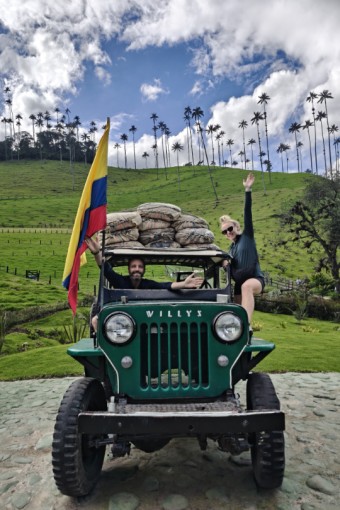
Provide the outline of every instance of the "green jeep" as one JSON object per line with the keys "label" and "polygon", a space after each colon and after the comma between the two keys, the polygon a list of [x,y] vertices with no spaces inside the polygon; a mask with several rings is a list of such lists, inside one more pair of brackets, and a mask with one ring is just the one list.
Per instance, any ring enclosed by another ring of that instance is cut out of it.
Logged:
{"label": "green jeep", "polygon": [[[220,267],[227,254],[220,250],[150,250],[119,249],[114,251],[105,249],[105,257],[114,267],[125,266],[131,256],[143,258],[147,266],[156,265],[171,268],[171,275],[178,280],[195,271],[204,271],[204,282],[201,289],[167,290],[129,290],[108,288],[102,270],[97,302],[92,313],[99,315],[97,332],[70,347],[67,353],[84,366],[84,377],[73,382],[63,397],[56,420],[52,451],[53,468],[56,485],[63,494],[75,497],[88,494],[94,487],[100,476],[106,448],[110,444],[113,458],[122,457],[130,453],[131,442],[138,449],[151,453],[163,447],[173,438],[196,437],[201,449],[206,449],[208,439],[215,442],[220,450],[236,455],[250,449],[254,476],[257,487],[271,489],[281,486],[284,473],[284,416],[272,382],[267,374],[252,371],[259,362],[275,348],[274,344],[254,337],[249,330],[247,315],[242,306],[233,303],[229,274]],[[246,379],[246,403],[242,405],[235,390],[236,383]]]}

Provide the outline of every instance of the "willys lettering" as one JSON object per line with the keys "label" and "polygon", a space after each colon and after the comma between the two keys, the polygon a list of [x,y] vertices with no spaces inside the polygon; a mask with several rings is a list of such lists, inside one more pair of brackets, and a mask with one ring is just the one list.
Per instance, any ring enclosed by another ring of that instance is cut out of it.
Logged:
{"label": "willys lettering", "polygon": [[160,310],[156,312],[154,311],[156,310],[146,310],[146,314],[148,318],[156,317],[161,318],[188,318],[195,317],[199,318],[202,317],[202,310],[190,310],[186,309],[188,310]]}

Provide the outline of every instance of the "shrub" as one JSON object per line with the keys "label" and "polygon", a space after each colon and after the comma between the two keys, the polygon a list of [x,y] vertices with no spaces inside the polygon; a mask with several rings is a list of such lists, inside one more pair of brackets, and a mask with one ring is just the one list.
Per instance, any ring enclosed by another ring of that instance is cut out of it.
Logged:
{"label": "shrub", "polygon": [[[289,315],[292,315],[296,308],[296,298],[290,293],[286,293],[271,298],[267,293],[256,297],[256,309],[263,312],[272,313],[277,313]],[[313,297],[308,297],[308,316],[322,320],[326,320],[340,322],[340,303],[338,300],[324,299],[320,297],[311,296]]]}

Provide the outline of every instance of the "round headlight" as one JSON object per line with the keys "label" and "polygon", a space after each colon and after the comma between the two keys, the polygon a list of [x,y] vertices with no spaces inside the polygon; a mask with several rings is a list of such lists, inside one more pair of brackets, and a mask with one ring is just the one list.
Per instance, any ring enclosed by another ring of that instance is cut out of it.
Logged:
{"label": "round headlight", "polygon": [[240,318],[236,315],[232,313],[222,313],[216,317],[213,325],[215,333],[219,339],[225,342],[233,342],[239,339],[242,333],[242,322]]}
{"label": "round headlight", "polygon": [[109,341],[116,344],[122,344],[128,342],[132,337],[134,333],[135,329],[135,324],[133,320],[128,314],[122,313],[117,312],[107,317],[104,326],[104,332]]}

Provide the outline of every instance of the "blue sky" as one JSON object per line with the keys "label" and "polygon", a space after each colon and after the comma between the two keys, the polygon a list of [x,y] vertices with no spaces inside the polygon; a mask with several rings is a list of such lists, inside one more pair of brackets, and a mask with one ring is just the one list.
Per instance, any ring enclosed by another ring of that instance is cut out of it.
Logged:
{"label": "blue sky", "polygon": [[[311,105],[305,101],[310,92],[330,91],[334,98],[328,102],[329,124],[339,125],[340,119],[340,34],[338,27],[340,4],[338,0],[327,0],[321,5],[318,0],[164,0],[160,3],[149,0],[125,0],[108,2],[103,0],[73,0],[69,2],[58,2],[50,0],[0,1],[0,62],[2,89],[9,86],[14,115],[22,114],[22,129],[32,130],[29,114],[48,111],[52,114],[57,106],[62,113],[69,107],[71,120],[75,115],[80,116],[81,130],[88,131],[91,121],[95,121],[98,128],[97,140],[107,117],[111,118],[109,161],[115,165],[116,153],[113,147],[123,133],[128,135],[127,149],[129,166],[133,167],[133,148],[129,128],[135,124],[137,166],[144,167],[143,151],[149,152],[151,165],[153,137],[151,114],[156,112],[159,121],[164,121],[171,131],[170,144],[179,141],[186,148],[186,133],[183,117],[185,107],[201,107],[204,112],[203,125],[219,124],[225,133],[224,140],[234,139],[233,159],[240,160],[238,153],[242,148],[242,132],[238,124],[245,119],[248,124],[245,134],[246,140],[258,138],[255,127],[251,122],[254,112],[263,110],[258,103],[259,95],[265,92],[270,98],[266,107],[270,140],[270,156],[274,170],[281,171],[281,164],[276,149],[280,143],[289,143],[289,171],[297,171],[294,136],[287,130],[294,121],[303,124],[311,117]],[[303,170],[310,167],[307,131],[302,129],[298,135],[302,145]],[[0,95],[1,117],[8,115],[4,101],[5,97]],[[184,149],[180,154],[181,165],[188,161],[188,157]],[[318,151],[321,150],[321,128],[317,126]],[[260,168],[257,155],[254,168]],[[0,124],[0,139],[5,135]],[[317,111],[324,109],[324,105],[317,105]]]}

